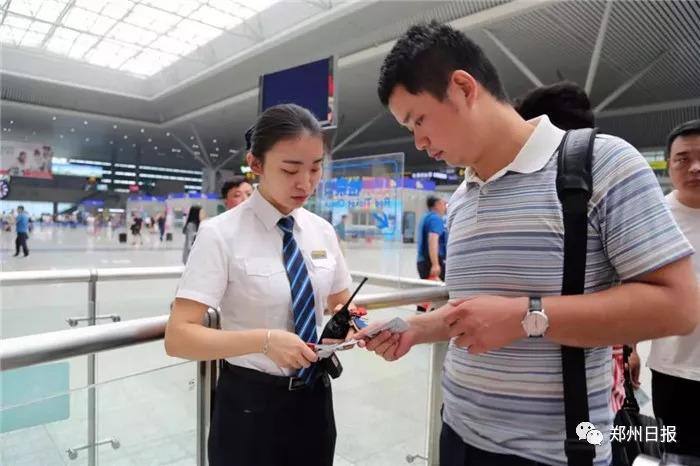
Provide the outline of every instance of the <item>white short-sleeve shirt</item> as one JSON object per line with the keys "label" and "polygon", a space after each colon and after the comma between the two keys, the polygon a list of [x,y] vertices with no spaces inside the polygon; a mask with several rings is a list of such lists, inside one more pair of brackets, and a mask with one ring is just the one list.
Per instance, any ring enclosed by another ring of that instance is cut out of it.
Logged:
{"label": "white short-sleeve shirt", "polygon": [[[294,332],[290,284],[285,270],[282,252],[282,231],[276,224],[283,215],[256,190],[251,198],[239,206],[202,223],[177,290],[176,297],[193,300],[221,310],[221,326],[223,330],[279,329]],[[304,258],[314,292],[317,332],[320,336],[323,314],[328,296],[350,288],[351,278],[339,246],[334,229],[328,221],[300,207],[290,214],[294,219],[294,237]],[[292,371],[279,368],[271,359],[261,353],[228,358],[229,363],[277,375],[290,375]]]}

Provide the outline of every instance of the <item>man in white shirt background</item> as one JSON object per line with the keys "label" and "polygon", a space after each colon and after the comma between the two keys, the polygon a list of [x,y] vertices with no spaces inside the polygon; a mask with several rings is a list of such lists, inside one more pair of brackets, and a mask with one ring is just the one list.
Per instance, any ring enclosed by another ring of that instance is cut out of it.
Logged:
{"label": "man in white shirt background", "polygon": [[[666,450],[671,453],[700,457],[700,327],[687,336],[675,336],[653,340],[647,366],[652,370],[652,397],[654,412],[667,426],[676,426],[677,442],[665,444]],[[669,135],[666,152],[669,173],[674,190],[666,196],[669,207],[680,228],[696,251],[700,251],[700,120],[693,120],[676,127]],[[694,270],[700,281],[700,260],[696,257],[692,257]]]}

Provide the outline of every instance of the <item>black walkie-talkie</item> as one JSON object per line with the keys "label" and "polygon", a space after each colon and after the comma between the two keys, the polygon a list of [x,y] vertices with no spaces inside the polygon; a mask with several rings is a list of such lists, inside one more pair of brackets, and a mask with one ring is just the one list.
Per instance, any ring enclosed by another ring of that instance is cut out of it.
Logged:
{"label": "black walkie-talkie", "polygon": [[[363,279],[344,306],[331,318],[324,328],[319,342],[326,338],[335,339],[344,339],[349,331],[350,327],[351,316],[349,310],[349,306],[360,289],[369,278],[365,277]],[[320,363],[326,372],[333,378],[338,378],[342,373],[343,367],[335,352],[327,358],[323,359]]]}
{"label": "black walkie-talkie", "polygon": [[341,309],[333,315],[333,316],[326,325],[321,336],[321,340],[326,338],[335,339],[344,339],[349,331],[352,317],[349,311],[349,306],[356,295],[364,284],[369,278],[364,277],[349,299]]}

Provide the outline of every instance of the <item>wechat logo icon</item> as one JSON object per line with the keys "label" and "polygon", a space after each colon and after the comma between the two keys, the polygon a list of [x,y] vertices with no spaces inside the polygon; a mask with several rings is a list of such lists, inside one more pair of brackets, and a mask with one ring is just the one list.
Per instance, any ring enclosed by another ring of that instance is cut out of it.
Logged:
{"label": "wechat logo icon", "polygon": [[580,422],[576,428],[576,433],[579,440],[586,440],[589,444],[594,445],[601,445],[603,442],[603,435],[601,431],[597,430],[593,424],[589,422]]}

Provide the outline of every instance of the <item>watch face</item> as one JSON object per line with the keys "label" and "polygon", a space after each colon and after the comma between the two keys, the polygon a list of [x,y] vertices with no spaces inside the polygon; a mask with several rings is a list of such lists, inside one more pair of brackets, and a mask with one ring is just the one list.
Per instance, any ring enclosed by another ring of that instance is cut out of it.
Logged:
{"label": "watch face", "polygon": [[533,312],[529,312],[525,320],[525,325],[528,335],[533,336],[542,336],[546,331],[548,327],[548,319],[544,313],[539,311],[535,311]]}

